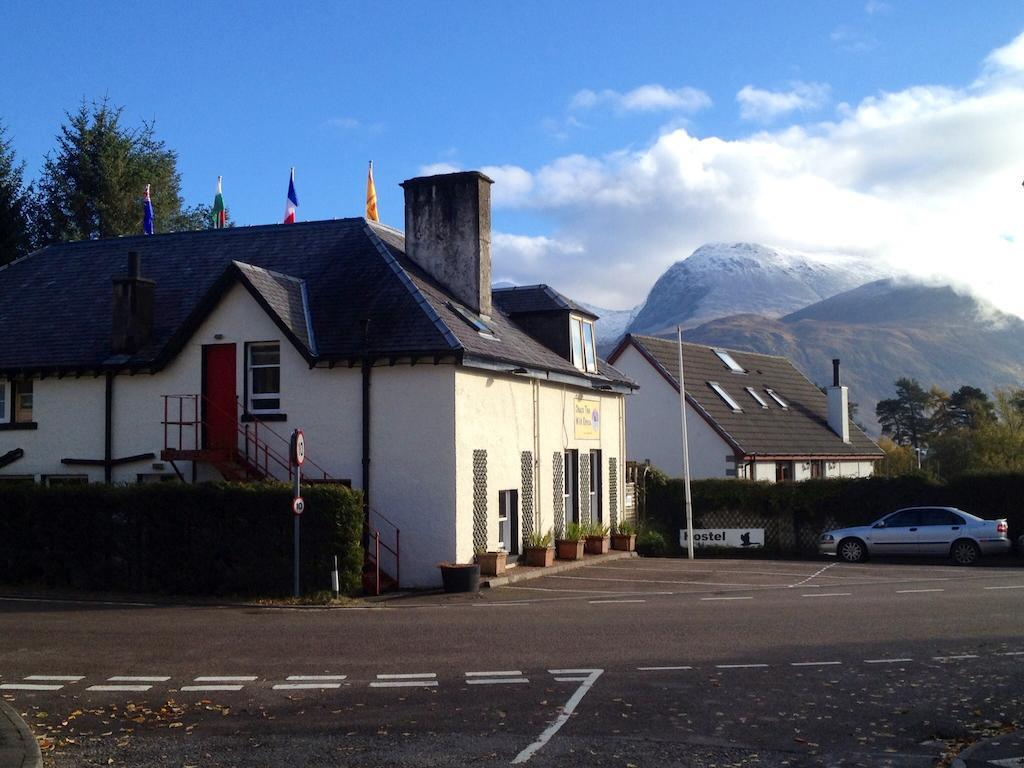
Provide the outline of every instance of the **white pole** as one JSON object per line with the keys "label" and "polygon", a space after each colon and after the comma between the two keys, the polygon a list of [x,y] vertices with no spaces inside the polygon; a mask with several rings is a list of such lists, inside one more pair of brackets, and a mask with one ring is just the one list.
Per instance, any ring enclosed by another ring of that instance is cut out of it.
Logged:
{"label": "white pole", "polygon": [[687,550],[689,559],[694,559],[694,540],[691,498],[687,424],[685,406],[685,386],[681,326],[677,326],[678,361],[679,365],[679,386],[680,412],[682,436],[683,462],[685,497],[685,507],[687,530]]}

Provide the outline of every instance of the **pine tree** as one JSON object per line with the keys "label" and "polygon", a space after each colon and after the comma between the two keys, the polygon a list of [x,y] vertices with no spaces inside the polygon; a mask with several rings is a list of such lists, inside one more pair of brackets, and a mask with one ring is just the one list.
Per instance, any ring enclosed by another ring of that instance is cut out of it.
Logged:
{"label": "pine tree", "polygon": [[24,185],[24,163],[18,163],[11,143],[6,137],[6,127],[0,122],[0,266],[28,253],[33,245],[30,226],[32,194],[31,188]]}
{"label": "pine tree", "polygon": [[140,233],[142,215],[141,198],[146,184],[150,184],[155,214],[155,228],[158,233],[193,228],[195,219],[182,203],[176,153],[156,137],[154,124],[145,122],[136,130],[122,126],[123,107],[113,107],[105,99],[89,105],[83,102],[76,113],[66,113],[66,122],[61,127],[55,151],[47,156],[40,184],[40,244],[58,241],[101,238]]}

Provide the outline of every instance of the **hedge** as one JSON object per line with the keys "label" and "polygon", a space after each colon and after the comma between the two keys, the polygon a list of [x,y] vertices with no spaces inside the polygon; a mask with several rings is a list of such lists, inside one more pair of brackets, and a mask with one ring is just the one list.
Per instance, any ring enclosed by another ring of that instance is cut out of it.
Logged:
{"label": "hedge", "polygon": [[[1024,532],[1024,474],[964,474],[944,484],[916,475],[888,478],[812,480],[788,483],[759,483],[722,479],[692,481],[691,493],[695,527],[764,527],[766,531],[766,550],[780,554],[810,554],[816,551],[816,537],[827,528],[863,525],[901,507],[921,505],[953,506],[983,518],[1007,518],[1009,525],[1009,536],[1014,540]],[[685,528],[684,485],[682,480],[657,477],[648,480],[644,516],[648,525],[667,534],[671,552],[679,552],[679,529]]]}
{"label": "hedge", "polygon": [[[46,488],[31,484],[0,485],[0,583],[102,590],[198,595],[290,595],[293,575],[293,525],[290,488],[276,484],[165,484],[118,486],[95,484]],[[338,486],[311,486],[302,490],[307,505],[301,519],[301,585],[306,592],[330,589],[333,557],[338,556],[341,591],[354,594],[360,586],[363,557],[361,546],[362,517],[360,493]]]}

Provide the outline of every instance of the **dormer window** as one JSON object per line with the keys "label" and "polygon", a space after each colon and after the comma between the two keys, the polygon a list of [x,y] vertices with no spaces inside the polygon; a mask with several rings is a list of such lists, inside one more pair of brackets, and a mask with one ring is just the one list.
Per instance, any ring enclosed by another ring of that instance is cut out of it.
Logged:
{"label": "dormer window", "polygon": [[729,370],[735,373],[746,373],[745,369],[736,362],[729,352],[723,349],[713,349],[714,354],[724,363]]}
{"label": "dormer window", "polygon": [[573,365],[582,372],[597,373],[597,358],[596,354],[594,322],[575,315],[570,315],[570,335],[572,358]]}

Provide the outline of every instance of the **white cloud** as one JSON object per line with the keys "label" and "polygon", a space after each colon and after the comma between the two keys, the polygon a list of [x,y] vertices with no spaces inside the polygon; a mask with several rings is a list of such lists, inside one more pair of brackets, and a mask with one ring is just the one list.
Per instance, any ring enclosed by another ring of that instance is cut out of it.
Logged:
{"label": "white cloud", "polygon": [[865,12],[869,15],[874,15],[887,13],[891,10],[891,6],[888,3],[881,0],[868,0],[865,5]]}
{"label": "white cloud", "polygon": [[459,166],[446,162],[439,162],[435,163],[429,164],[420,167],[419,172],[420,176],[440,175],[457,172],[461,170]]}
{"label": "white cloud", "polygon": [[[492,203],[497,206],[514,206],[527,204],[534,182],[533,175],[518,166],[505,165],[503,166],[484,166],[478,169],[495,182],[492,188]],[[446,161],[420,166],[419,175],[424,176],[447,174],[465,170],[460,166]]]}
{"label": "white cloud", "polygon": [[711,105],[711,99],[706,93],[691,87],[683,87],[672,90],[658,84],[647,84],[624,93],[609,89],[598,91],[584,89],[575,94],[570,103],[570,110],[582,110],[604,105],[609,105],[619,112],[648,112],[669,111],[691,113],[696,112]]}
{"label": "white cloud", "polygon": [[547,282],[573,297],[605,307],[628,307],[640,302],[662,270],[706,241],[752,241],[795,250],[867,256],[921,276],[939,275],[972,288],[1005,309],[1024,315],[1024,297],[1019,288],[1024,278],[1024,131],[1024,36],[986,58],[980,79],[967,87],[923,86],[877,95],[841,109],[836,120],[761,132],[734,139],[694,136],[684,127],[664,132],[644,149],[596,157],[571,153],[534,170],[503,168],[518,190],[503,203],[545,214],[554,224],[544,239],[495,239],[495,274],[515,273],[519,282]]}
{"label": "white cloud", "polygon": [[828,102],[830,88],[827,84],[813,83],[793,82],[789,91],[778,92],[759,89],[749,85],[744,86],[737,94],[736,99],[740,106],[740,114],[743,119],[764,122],[769,122],[782,115],[797,111],[803,112],[818,109]]}

